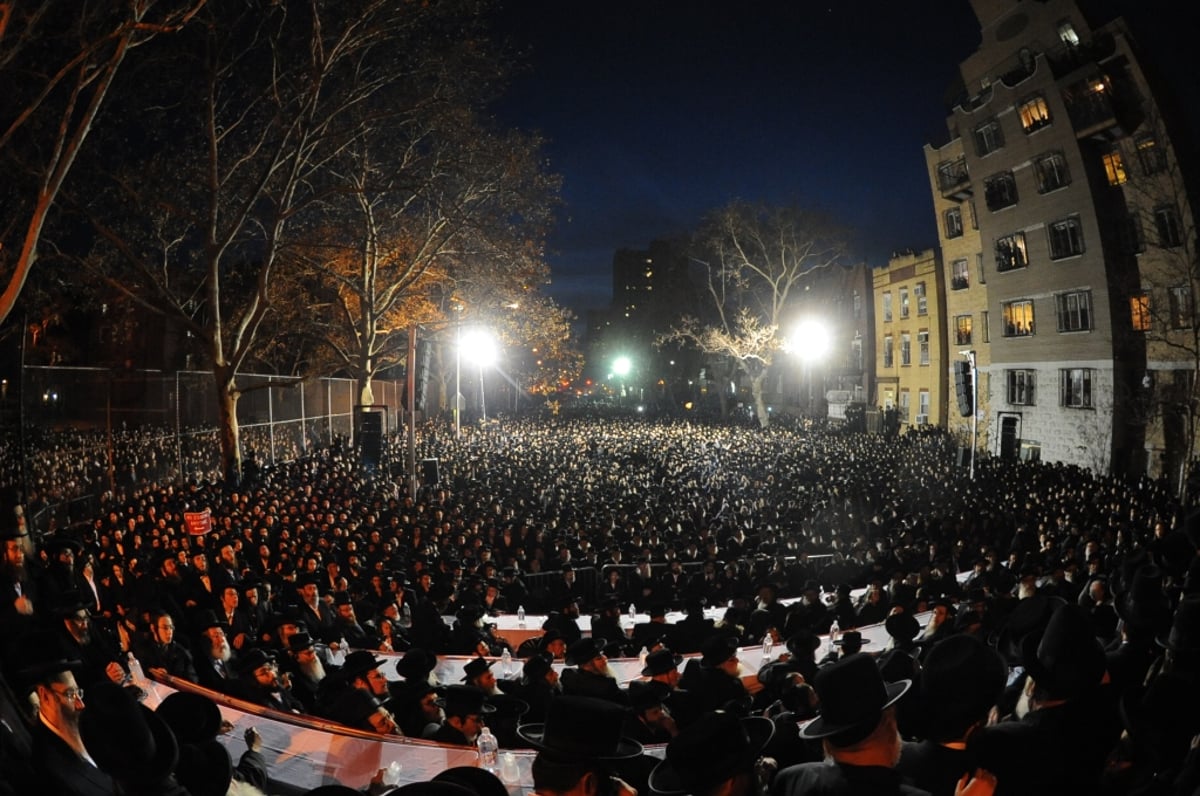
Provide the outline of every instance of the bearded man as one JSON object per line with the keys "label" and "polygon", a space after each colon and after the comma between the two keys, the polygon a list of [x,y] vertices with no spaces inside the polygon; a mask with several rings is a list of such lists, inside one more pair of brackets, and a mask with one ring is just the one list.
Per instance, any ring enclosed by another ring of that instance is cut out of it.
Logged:
{"label": "bearded man", "polygon": [[567,665],[576,667],[564,670],[561,679],[563,694],[570,696],[583,696],[602,699],[625,707],[629,705],[628,694],[620,688],[615,675],[608,665],[608,659],[604,652],[605,640],[592,637],[585,637],[571,645],[567,650],[566,659]]}

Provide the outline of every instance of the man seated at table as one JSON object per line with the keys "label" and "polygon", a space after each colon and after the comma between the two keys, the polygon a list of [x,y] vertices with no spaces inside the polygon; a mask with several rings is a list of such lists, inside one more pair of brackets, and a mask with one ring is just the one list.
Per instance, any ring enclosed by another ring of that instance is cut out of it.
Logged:
{"label": "man seated at table", "polygon": [[494,708],[486,703],[485,695],[478,689],[462,685],[451,685],[442,689],[442,695],[438,702],[445,715],[445,720],[435,731],[425,734],[426,738],[440,743],[471,746],[475,743],[485,724],[484,716],[494,712]]}
{"label": "man seated at table", "polygon": [[628,705],[628,694],[619,687],[614,673],[608,667],[608,659],[604,652],[605,640],[594,637],[585,637],[568,647],[566,659],[568,666],[576,667],[564,670],[561,680],[564,695],[583,696],[603,699],[624,706]]}

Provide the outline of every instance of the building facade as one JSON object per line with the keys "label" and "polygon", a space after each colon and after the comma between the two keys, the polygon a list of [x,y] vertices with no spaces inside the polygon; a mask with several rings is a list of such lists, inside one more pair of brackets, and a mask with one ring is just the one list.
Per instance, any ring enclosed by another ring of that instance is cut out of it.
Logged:
{"label": "building facade", "polygon": [[898,409],[900,424],[914,427],[929,425],[946,426],[948,414],[945,385],[949,356],[944,318],[945,294],[941,258],[934,249],[915,253],[909,252],[893,255],[886,267],[875,271],[873,277],[876,325],[876,405],[884,409]]}
{"label": "building facade", "polygon": [[1179,436],[1178,394],[1194,390],[1195,349],[1181,356],[1180,341],[1195,340],[1192,312],[1195,289],[1191,211],[1168,126],[1140,63],[1136,46],[1122,19],[1093,25],[1072,1],[971,0],[983,34],[979,50],[959,66],[964,91],[947,119],[950,142],[926,150],[944,257],[948,324],[954,341],[969,339],[980,366],[981,443],[996,455],[1067,462],[1096,470],[1157,475],[1170,471],[1191,449],[1189,432]]}

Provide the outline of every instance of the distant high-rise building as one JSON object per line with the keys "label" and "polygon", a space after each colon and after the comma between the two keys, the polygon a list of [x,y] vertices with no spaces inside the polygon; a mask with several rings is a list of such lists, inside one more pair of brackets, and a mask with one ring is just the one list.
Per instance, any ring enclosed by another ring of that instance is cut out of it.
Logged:
{"label": "distant high-rise building", "polygon": [[[949,347],[976,351],[979,367],[980,443],[1001,457],[1054,460],[1106,471],[1177,476],[1190,455],[1198,360],[1196,301],[1197,258],[1194,220],[1170,118],[1124,20],[1090,21],[1073,0],[971,0],[983,34],[979,50],[960,65],[963,92],[948,116],[949,142],[925,148],[943,253]],[[950,429],[959,431],[970,422],[951,411]],[[944,365],[948,383],[956,355]]]}

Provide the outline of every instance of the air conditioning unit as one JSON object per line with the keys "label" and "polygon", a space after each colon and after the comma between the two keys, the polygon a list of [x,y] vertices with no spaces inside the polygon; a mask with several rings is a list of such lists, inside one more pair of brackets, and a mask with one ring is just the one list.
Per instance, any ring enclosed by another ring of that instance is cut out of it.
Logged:
{"label": "air conditioning unit", "polygon": [[915,417],[915,421],[914,425],[921,426],[928,425],[928,414],[917,414]]}

